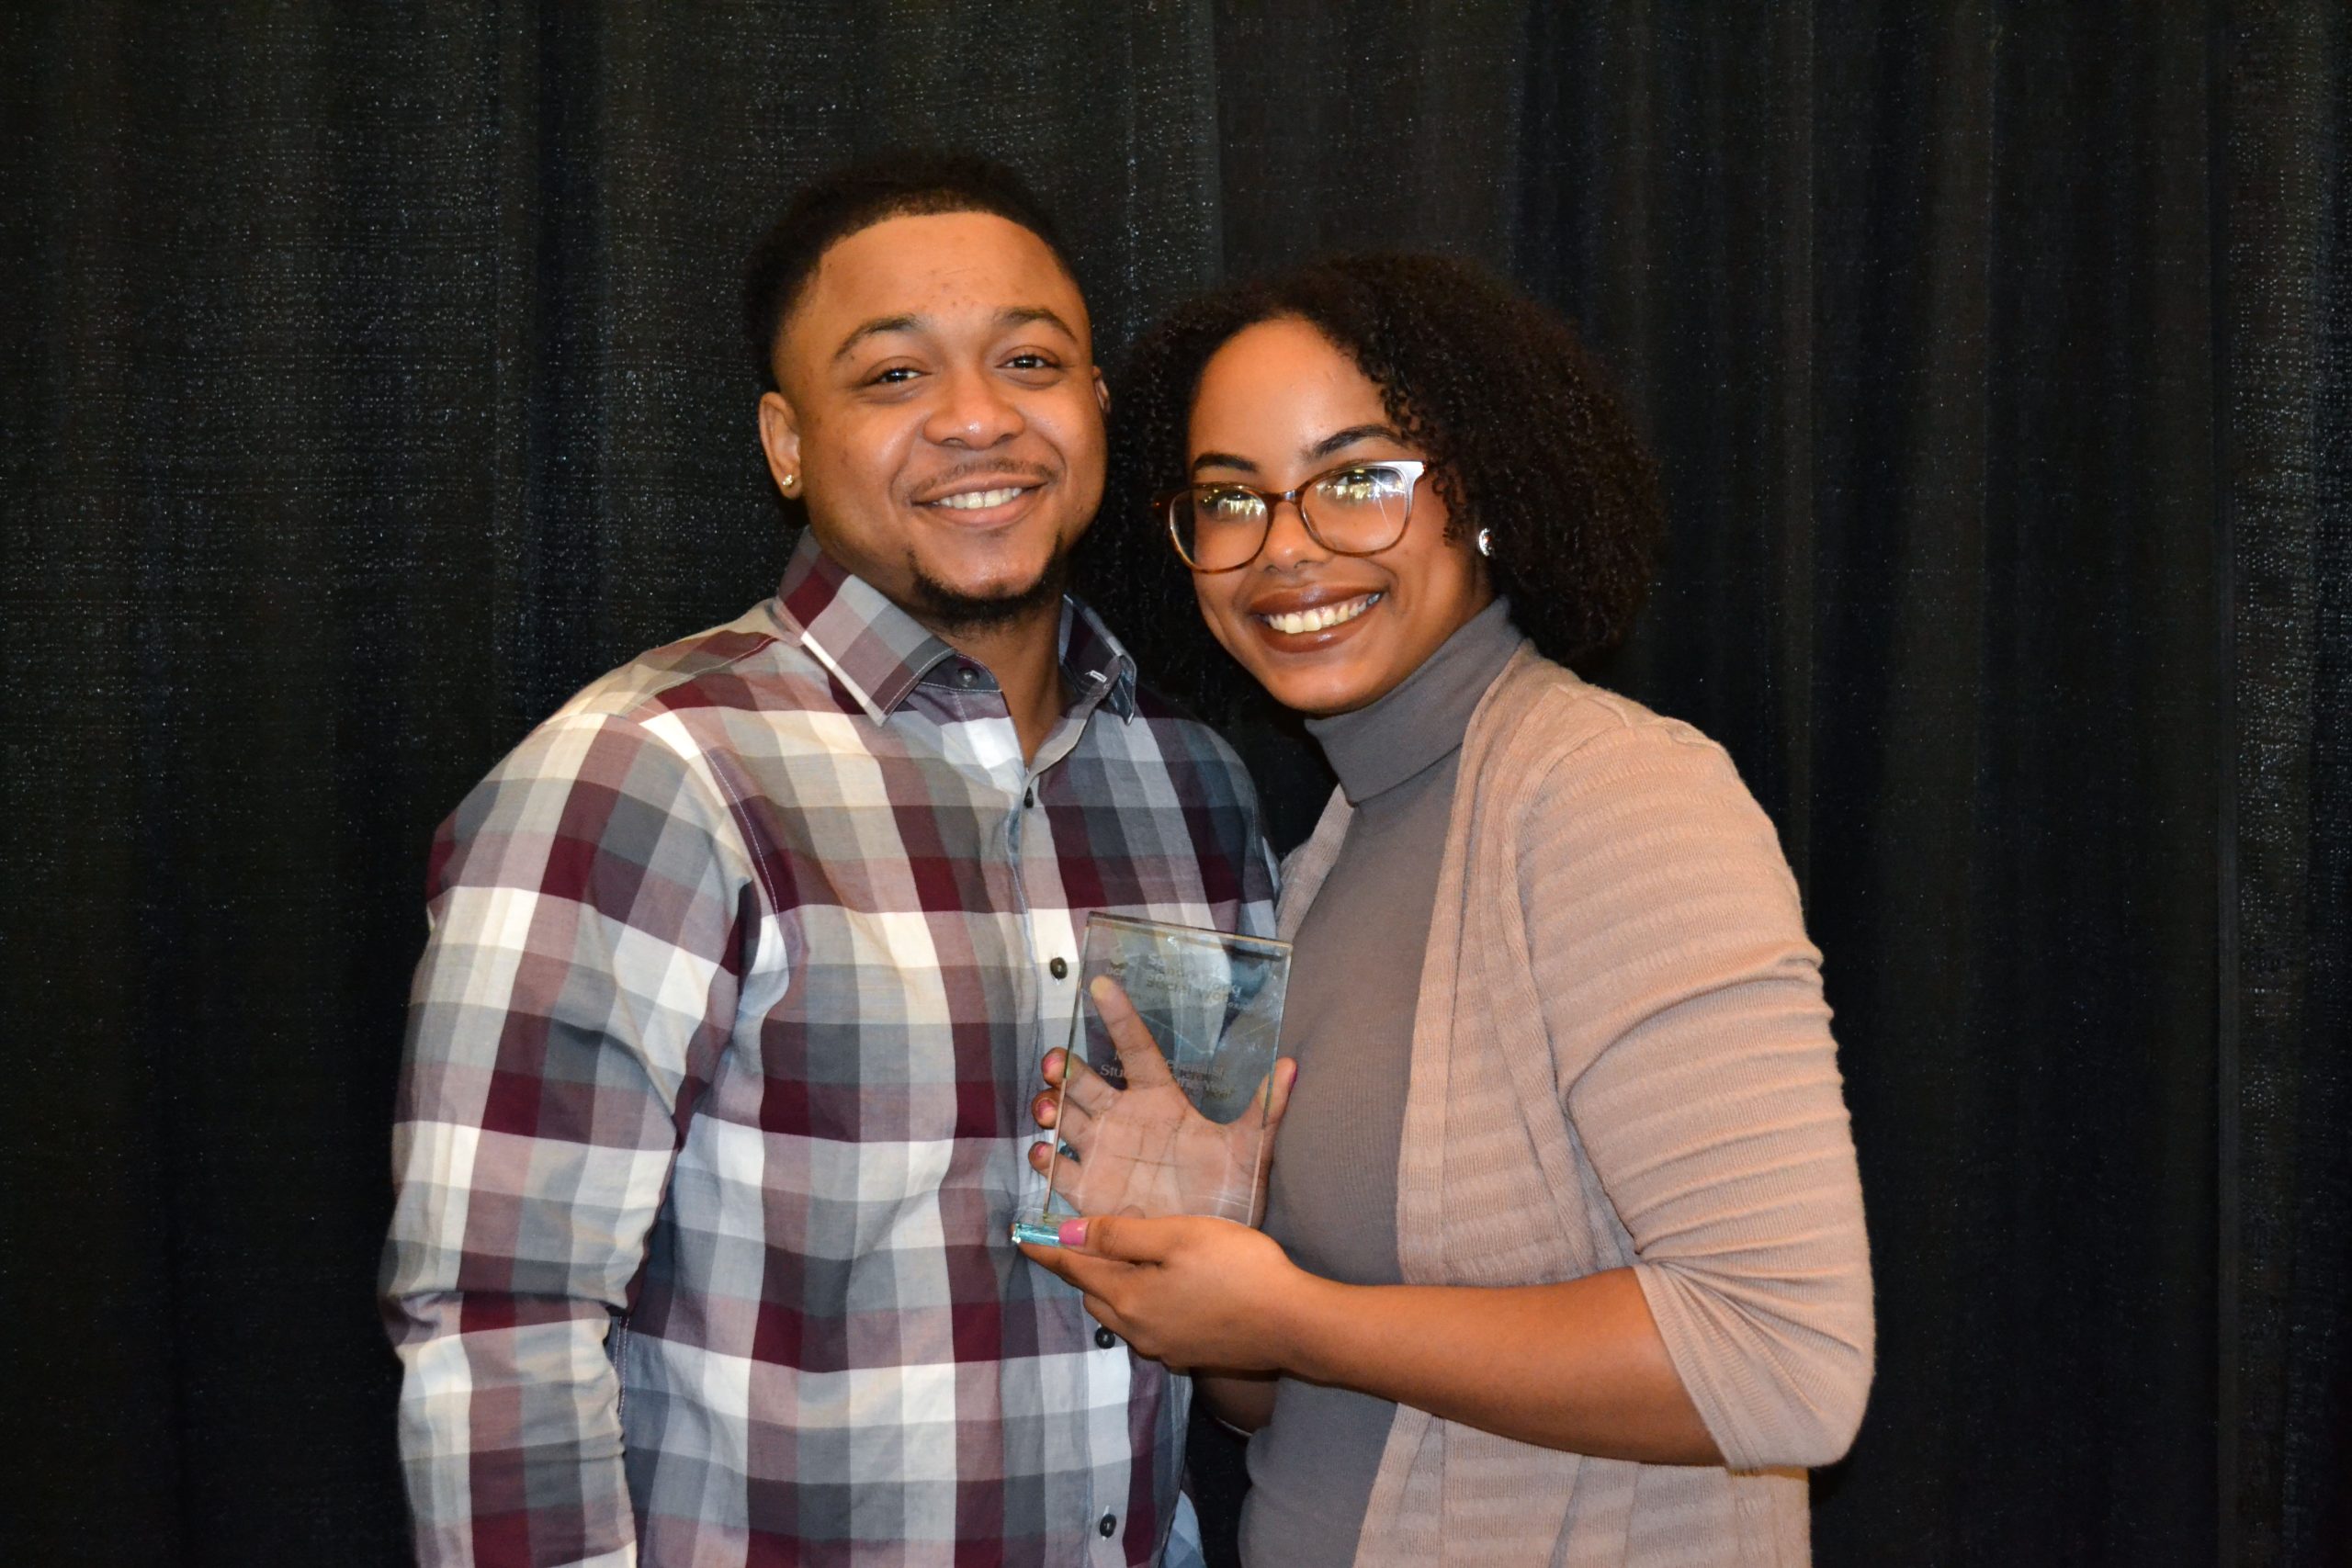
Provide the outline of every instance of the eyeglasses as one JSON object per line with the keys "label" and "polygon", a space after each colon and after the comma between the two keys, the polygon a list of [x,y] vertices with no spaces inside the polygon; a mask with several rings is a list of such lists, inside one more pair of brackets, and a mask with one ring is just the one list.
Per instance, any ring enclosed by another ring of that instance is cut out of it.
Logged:
{"label": "eyeglasses", "polygon": [[1227,572],[1249,565],[1264,547],[1276,504],[1286,501],[1296,504],[1307,533],[1323,548],[1341,556],[1373,555],[1397,543],[1409,521],[1415,491],[1429,465],[1419,458],[1349,462],[1315,476],[1285,492],[1272,492],[1238,483],[1221,481],[1190,485],[1156,499],[1176,551],[1193,570],[1203,573]]}

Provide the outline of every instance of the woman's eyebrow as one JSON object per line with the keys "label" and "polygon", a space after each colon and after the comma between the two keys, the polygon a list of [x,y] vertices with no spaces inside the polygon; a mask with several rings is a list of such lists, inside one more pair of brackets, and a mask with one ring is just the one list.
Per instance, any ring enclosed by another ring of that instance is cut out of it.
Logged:
{"label": "woman's eyebrow", "polygon": [[[1383,439],[1401,444],[1403,438],[1394,428],[1385,423],[1364,423],[1348,427],[1326,435],[1303,450],[1304,460],[1312,461],[1330,456],[1361,441],[1371,439]],[[1223,468],[1253,474],[1261,470],[1250,458],[1226,452],[1208,451],[1196,455],[1190,467],[1196,472],[1206,468]]]}
{"label": "woman's eyebrow", "polygon": [[1385,423],[1366,423],[1348,427],[1325,436],[1304,451],[1303,457],[1309,461],[1332,455],[1360,441],[1377,438],[1401,443],[1402,438],[1394,428]]}

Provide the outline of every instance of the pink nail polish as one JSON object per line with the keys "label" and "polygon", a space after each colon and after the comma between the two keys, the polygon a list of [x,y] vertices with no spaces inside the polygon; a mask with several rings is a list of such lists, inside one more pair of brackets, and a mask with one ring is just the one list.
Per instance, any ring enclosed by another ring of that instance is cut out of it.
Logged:
{"label": "pink nail polish", "polygon": [[1064,1222],[1057,1231],[1057,1240],[1061,1246],[1067,1247],[1082,1247],[1086,1242],[1087,1222],[1083,1217]]}

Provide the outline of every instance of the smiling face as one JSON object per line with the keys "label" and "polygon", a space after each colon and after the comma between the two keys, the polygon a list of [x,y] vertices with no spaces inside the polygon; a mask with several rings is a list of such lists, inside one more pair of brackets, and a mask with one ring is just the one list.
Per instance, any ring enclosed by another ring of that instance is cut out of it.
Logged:
{"label": "smiling face", "polygon": [[805,497],[811,527],[827,553],[938,632],[960,632],[1056,614],[1064,560],[1100,503],[1104,465],[1103,389],[1092,359],[1088,316],[1076,285],[1041,239],[1025,228],[991,213],[961,212],[888,218],[840,240],[826,252],[780,333],[773,358],[780,389],[761,399],[760,430],[772,473],[786,494]]}
{"label": "smiling face", "polygon": [[[1372,556],[1334,555],[1312,539],[1293,503],[1277,503],[1264,546],[1254,561],[1236,570],[1193,576],[1200,607],[1214,635],[1283,705],[1316,716],[1353,711],[1391,692],[1494,597],[1483,561],[1466,539],[1447,540],[1448,509],[1426,476],[1417,487],[1410,520],[1397,543]],[[1192,481],[1233,480],[1277,493],[1352,459],[1427,457],[1396,434],[1377,388],[1337,345],[1302,320],[1282,318],[1253,324],[1227,342],[1204,366],[1190,420],[1188,446]]]}

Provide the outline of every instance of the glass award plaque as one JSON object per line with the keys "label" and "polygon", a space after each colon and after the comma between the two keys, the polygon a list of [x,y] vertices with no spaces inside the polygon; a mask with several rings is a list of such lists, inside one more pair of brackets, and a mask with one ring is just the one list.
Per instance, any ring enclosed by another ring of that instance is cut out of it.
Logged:
{"label": "glass award plaque", "polygon": [[1269,1152],[1269,1113],[1291,950],[1288,942],[1094,912],[1088,919],[1079,978],[1080,989],[1059,1097],[1044,1205],[1012,1225],[1014,1240],[1056,1246],[1061,1223],[1086,1214],[1212,1214],[1254,1224],[1259,1217]]}

